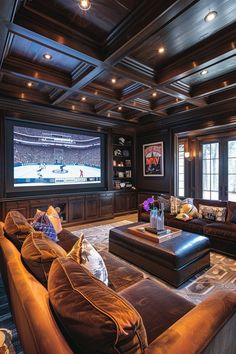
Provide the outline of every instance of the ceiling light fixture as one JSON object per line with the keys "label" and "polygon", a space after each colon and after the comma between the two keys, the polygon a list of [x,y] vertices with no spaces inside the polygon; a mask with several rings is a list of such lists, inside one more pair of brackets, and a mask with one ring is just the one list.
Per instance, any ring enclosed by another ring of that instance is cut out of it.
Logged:
{"label": "ceiling light fixture", "polygon": [[27,85],[27,87],[32,87],[33,85],[33,83],[32,82],[28,82]]}
{"label": "ceiling light fixture", "polygon": [[79,3],[79,5],[80,9],[86,11],[90,9],[91,5],[91,1],[89,0],[80,0]]}
{"label": "ceiling light fixture", "polygon": [[44,53],[46,54],[43,54],[43,58],[47,60],[51,60],[52,59],[52,55],[48,53]]}
{"label": "ceiling light fixture", "polygon": [[156,97],[157,96],[157,92],[153,92],[152,95],[152,97]]}
{"label": "ceiling light fixture", "polygon": [[204,69],[205,70],[202,70],[200,74],[204,76],[204,75],[208,74],[208,70]]}
{"label": "ceiling light fixture", "polygon": [[86,97],[84,95],[81,99],[82,101],[86,101]]}
{"label": "ceiling light fixture", "polygon": [[209,11],[207,15],[204,17],[204,21],[206,22],[210,22],[212,21],[217,17],[218,13],[215,11]]}
{"label": "ceiling light fixture", "polygon": [[158,48],[158,52],[159,54],[163,54],[165,52],[165,48],[162,46]]}
{"label": "ceiling light fixture", "polygon": [[114,85],[115,84],[117,80],[115,79],[117,78],[112,78],[111,81]]}
{"label": "ceiling light fixture", "polygon": [[122,106],[118,106],[118,110],[121,111],[122,111]]}

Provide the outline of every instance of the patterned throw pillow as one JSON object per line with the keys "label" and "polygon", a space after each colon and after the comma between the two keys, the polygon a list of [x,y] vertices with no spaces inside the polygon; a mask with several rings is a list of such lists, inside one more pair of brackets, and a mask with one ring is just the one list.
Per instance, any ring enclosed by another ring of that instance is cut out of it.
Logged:
{"label": "patterned throw pillow", "polygon": [[192,220],[192,216],[189,216],[187,213],[181,212],[180,213],[176,215],[176,219],[184,221]]}
{"label": "patterned throw pillow", "polygon": [[227,209],[223,207],[218,207],[203,205],[199,204],[199,218],[206,219],[214,221],[223,222],[225,222],[226,214]]}
{"label": "patterned throw pillow", "polygon": [[80,238],[75,244],[72,249],[66,256],[70,257],[78,263],[85,267],[88,270],[98,279],[105,283],[107,286],[108,284],[108,275],[106,267],[104,262],[101,256],[89,242],[85,239],[83,234],[81,234]]}
{"label": "patterned throw pillow", "polygon": [[33,222],[35,222],[45,214],[46,214],[53,226],[57,234],[61,232],[62,231],[62,227],[61,222],[59,215],[57,211],[53,206],[49,206],[46,212],[41,210],[37,209],[36,214],[35,214]]}
{"label": "patterned throw pillow", "polygon": [[170,202],[170,207],[171,215],[175,215],[179,213],[182,206],[182,205],[187,204],[193,204],[193,198],[187,198],[183,200],[180,199],[176,197],[172,196],[171,195]]}
{"label": "patterned throw pillow", "polygon": [[42,215],[38,217],[36,221],[33,221],[32,225],[35,231],[40,231],[44,233],[52,240],[56,242],[58,241],[57,234],[54,228],[54,227],[45,212]]}
{"label": "patterned throw pillow", "polygon": [[158,197],[159,206],[161,206],[162,203],[164,206],[164,211],[165,211],[169,212],[170,210],[170,199],[169,197],[159,196]]}

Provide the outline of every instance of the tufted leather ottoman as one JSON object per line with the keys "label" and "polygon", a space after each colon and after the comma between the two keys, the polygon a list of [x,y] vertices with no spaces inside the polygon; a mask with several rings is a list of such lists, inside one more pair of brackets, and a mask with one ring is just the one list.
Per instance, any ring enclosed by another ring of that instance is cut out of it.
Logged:
{"label": "tufted leather ottoman", "polygon": [[188,279],[206,267],[210,266],[210,246],[208,238],[203,236],[188,232],[184,232],[179,236],[161,243],[156,243],[136,236],[129,233],[127,229],[132,226],[138,225],[143,223],[135,223],[111,229],[109,236],[109,251],[126,260],[134,264],[148,272],[160,278],[174,286],[178,287]]}

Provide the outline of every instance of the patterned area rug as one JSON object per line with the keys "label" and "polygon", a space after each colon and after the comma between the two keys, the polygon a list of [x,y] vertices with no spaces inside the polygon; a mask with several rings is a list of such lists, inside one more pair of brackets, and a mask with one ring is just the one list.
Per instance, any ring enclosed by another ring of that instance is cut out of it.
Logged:
{"label": "patterned area rug", "polygon": [[[201,302],[206,297],[210,294],[218,290],[229,289],[236,291],[236,260],[217,253],[211,252],[211,267],[202,271],[183,284],[182,286],[177,289],[166,283],[158,278],[153,276],[139,268],[135,267],[143,272],[144,276],[152,279],[170,288],[180,295],[196,304]],[[125,220],[120,222],[88,228],[77,231],[73,231],[74,234],[79,237],[81,233],[84,233],[85,237],[95,246],[97,250],[108,250],[108,244],[109,232],[111,228],[125,225],[132,222]]]}
{"label": "patterned area rug", "polygon": [[0,354],[23,354],[23,352],[19,341],[18,336],[15,325],[13,321],[8,302],[3,283],[1,276],[0,277]]}

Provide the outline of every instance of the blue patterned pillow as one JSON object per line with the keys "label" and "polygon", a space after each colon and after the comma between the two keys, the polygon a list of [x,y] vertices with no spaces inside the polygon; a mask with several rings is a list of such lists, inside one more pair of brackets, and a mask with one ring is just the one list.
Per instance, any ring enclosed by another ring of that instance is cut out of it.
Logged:
{"label": "blue patterned pillow", "polygon": [[47,213],[43,213],[38,219],[37,217],[37,221],[33,222],[32,225],[35,231],[40,231],[44,233],[46,235],[52,240],[56,242],[58,241],[57,234],[51,222],[46,214]]}

